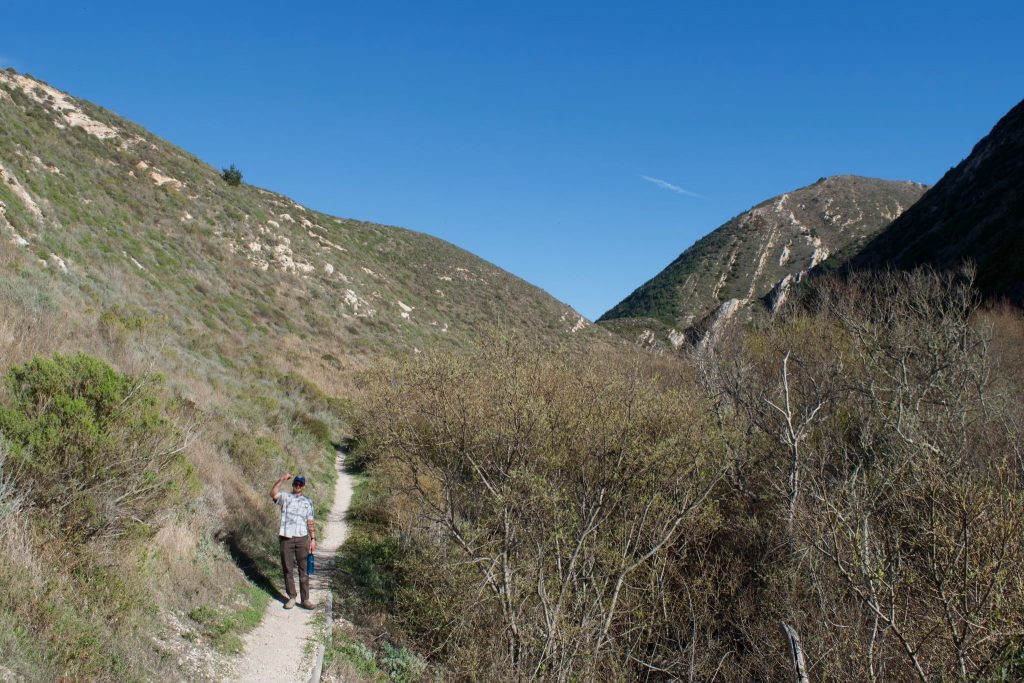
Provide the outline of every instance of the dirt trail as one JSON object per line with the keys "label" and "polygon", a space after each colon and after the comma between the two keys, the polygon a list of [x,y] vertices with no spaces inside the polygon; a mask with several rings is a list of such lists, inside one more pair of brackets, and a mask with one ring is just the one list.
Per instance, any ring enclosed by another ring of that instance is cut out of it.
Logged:
{"label": "dirt trail", "polygon": [[[262,682],[267,683],[285,682],[292,683],[304,683],[309,680],[313,669],[316,644],[313,640],[318,632],[313,619],[323,616],[325,603],[334,566],[334,555],[346,538],[348,531],[345,519],[352,495],[352,478],[343,470],[343,457],[340,453],[337,461],[338,475],[333,506],[316,549],[316,571],[310,582],[311,599],[317,606],[315,610],[307,611],[297,607],[285,611],[282,600],[271,600],[261,624],[246,636],[244,650],[232,680],[242,683]],[[282,580],[279,575],[274,581],[281,584]]]}

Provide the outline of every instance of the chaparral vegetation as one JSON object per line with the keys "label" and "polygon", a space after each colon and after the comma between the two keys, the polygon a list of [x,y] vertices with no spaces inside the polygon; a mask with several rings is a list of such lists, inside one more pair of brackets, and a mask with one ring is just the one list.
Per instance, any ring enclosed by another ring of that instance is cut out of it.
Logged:
{"label": "chaparral vegetation", "polygon": [[1022,508],[1024,374],[1017,354],[1024,322],[1016,309],[980,308],[968,273],[919,272],[822,281],[771,323],[733,333],[717,347],[677,362],[628,350],[585,354],[497,338],[471,354],[442,354],[383,364],[365,375],[359,434],[362,456],[373,480],[343,583],[366,629],[383,622],[392,635],[431,657],[449,680],[797,680],[800,669],[814,680],[1015,680],[1024,674],[1021,650],[1024,619]]}

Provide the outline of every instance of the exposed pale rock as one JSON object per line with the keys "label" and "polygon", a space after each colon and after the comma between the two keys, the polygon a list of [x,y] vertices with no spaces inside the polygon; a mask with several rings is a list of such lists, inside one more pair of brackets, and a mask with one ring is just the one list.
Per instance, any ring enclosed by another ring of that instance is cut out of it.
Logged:
{"label": "exposed pale rock", "polygon": [[374,317],[375,311],[366,300],[358,296],[354,290],[347,288],[343,296],[343,300],[352,310],[356,317]]}
{"label": "exposed pale rock", "polygon": [[59,272],[64,273],[68,273],[69,270],[66,263],[64,259],[57,255],[58,254],[51,253],[47,263],[52,266],[56,268]]}
{"label": "exposed pale rock", "polygon": [[285,244],[279,244],[274,246],[271,251],[273,259],[286,269],[289,268],[294,267],[294,262],[292,256],[292,252],[289,246]]}
{"label": "exposed pale rock", "polygon": [[822,244],[820,237],[808,238],[807,239],[810,245],[814,247],[810,267],[812,269],[825,260],[830,256],[830,250]]}
{"label": "exposed pale rock", "polygon": [[713,345],[721,335],[728,323],[744,305],[748,303],[748,299],[741,299],[733,298],[722,303],[711,316],[707,331],[698,343],[698,348],[705,348],[710,345]]}
{"label": "exposed pale rock", "polygon": [[[753,297],[757,287],[758,280],[763,272],[769,255],[774,245],[775,240],[777,236],[777,230],[773,227],[770,231],[765,244],[760,254],[758,262],[751,280],[750,287],[747,294],[747,298]],[[780,200],[780,204],[789,196],[783,194],[783,200]],[[790,215],[794,222],[796,221],[791,211]]]}
{"label": "exposed pale rock", "polygon": [[157,187],[161,187],[167,185],[179,190],[183,187],[183,183],[181,181],[170,176],[165,175],[153,169],[149,175]]}
{"label": "exposed pale rock", "polygon": [[0,164],[0,182],[3,182],[6,186],[22,203],[25,207],[36,219],[41,221],[43,217],[42,211],[31,195],[18,180],[11,171],[6,168],[3,164]]}
{"label": "exposed pale rock", "polygon": [[720,292],[727,280],[730,272],[737,259],[739,248],[739,243],[736,243],[731,250],[727,263],[721,274],[719,279],[712,293],[712,298],[717,298]]}
{"label": "exposed pale rock", "polygon": [[569,331],[572,333],[576,333],[588,327],[591,323],[582,316],[579,316],[577,320],[573,326]]}
{"label": "exposed pale rock", "polygon": [[157,145],[140,135],[133,135],[132,137],[124,141],[122,147],[126,149],[132,147],[141,145],[146,147],[153,151],[158,151],[159,149]]}
{"label": "exposed pale rock", "polygon": [[145,271],[146,269],[140,262],[133,257],[130,257],[130,261],[140,270]]}
{"label": "exposed pale rock", "polygon": [[79,127],[89,134],[102,140],[119,137],[119,131],[86,115],[72,99],[64,93],[48,85],[25,76],[0,70],[0,81],[18,88],[40,105],[58,114],[59,118],[53,124],[62,130],[68,127]]}
{"label": "exposed pale rock", "polygon": [[793,283],[800,280],[791,274],[787,274],[784,278],[777,283],[768,294],[767,301],[769,310],[774,314],[783,304],[787,299]]}
{"label": "exposed pale rock", "polygon": [[[332,242],[325,237],[311,230],[307,230],[307,234],[315,239],[325,248],[332,248],[343,253],[347,251],[345,248]],[[304,220],[304,224],[309,222]]]}

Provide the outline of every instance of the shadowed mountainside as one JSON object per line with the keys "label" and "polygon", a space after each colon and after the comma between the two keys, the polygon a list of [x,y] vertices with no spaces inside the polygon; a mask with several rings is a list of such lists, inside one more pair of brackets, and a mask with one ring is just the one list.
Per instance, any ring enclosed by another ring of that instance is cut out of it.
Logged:
{"label": "shadowed mountainside", "polygon": [[958,267],[966,258],[977,263],[977,287],[987,294],[1008,294],[1019,301],[1024,300],[1024,152],[1024,100],[1003,117],[986,137],[979,141],[969,156],[953,168],[910,209],[879,234],[849,261],[849,266],[854,269],[893,267],[905,270],[920,265],[929,265],[942,269]]}

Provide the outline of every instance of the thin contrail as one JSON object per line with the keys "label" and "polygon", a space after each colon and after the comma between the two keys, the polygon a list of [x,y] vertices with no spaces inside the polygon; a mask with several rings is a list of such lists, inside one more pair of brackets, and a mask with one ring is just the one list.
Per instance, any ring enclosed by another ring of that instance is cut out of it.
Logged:
{"label": "thin contrail", "polygon": [[641,178],[661,188],[669,190],[679,194],[699,198],[703,198],[701,195],[677,186],[664,180],[644,175],[640,175]]}

